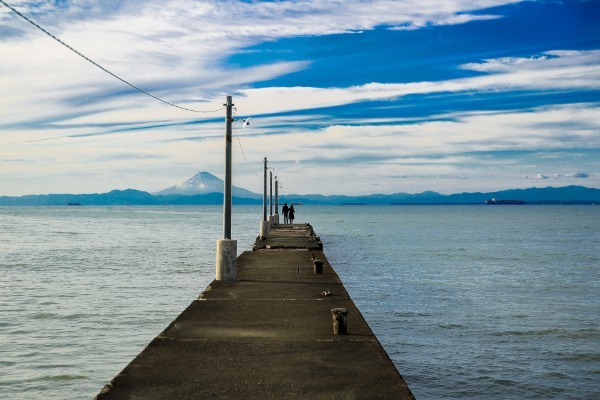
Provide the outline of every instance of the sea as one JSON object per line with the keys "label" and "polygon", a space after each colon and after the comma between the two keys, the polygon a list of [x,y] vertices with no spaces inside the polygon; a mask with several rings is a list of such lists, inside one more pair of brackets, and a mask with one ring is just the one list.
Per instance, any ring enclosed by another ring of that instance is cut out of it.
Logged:
{"label": "sea", "polygon": [[[495,205],[327,206],[305,205],[296,207],[296,223],[310,222],[324,243],[324,252],[358,307],[417,399],[600,399],[600,206],[587,205]],[[216,241],[223,236],[222,206],[132,206],[112,207],[0,207],[0,399],[91,399],[214,280]],[[238,252],[249,250],[259,232],[263,206],[233,206],[232,235],[238,242]]]}

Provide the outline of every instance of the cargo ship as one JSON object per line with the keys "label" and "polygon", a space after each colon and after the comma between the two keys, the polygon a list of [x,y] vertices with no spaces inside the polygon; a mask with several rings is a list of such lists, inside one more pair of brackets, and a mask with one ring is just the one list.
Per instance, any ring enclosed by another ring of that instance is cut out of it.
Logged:
{"label": "cargo ship", "polygon": [[523,200],[500,200],[495,198],[491,198],[493,199],[485,200],[485,204],[492,205],[523,205],[527,203]]}

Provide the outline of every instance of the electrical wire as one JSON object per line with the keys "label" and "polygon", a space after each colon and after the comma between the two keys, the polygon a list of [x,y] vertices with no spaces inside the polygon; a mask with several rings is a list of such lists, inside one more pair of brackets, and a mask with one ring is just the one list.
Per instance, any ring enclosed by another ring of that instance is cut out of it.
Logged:
{"label": "electrical wire", "polygon": [[210,113],[217,112],[224,109],[225,107],[213,110],[197,110],[184,107],[174,104],[156,96],[127,81],[99,64],[64,42],[60,39],[35,22],[14,8],[3,0],[0,0],[0,2],[14,13],[53,39],[79,56],[92,64],[108,74],[136,90],[165,104],[187,111],[198,113]]}

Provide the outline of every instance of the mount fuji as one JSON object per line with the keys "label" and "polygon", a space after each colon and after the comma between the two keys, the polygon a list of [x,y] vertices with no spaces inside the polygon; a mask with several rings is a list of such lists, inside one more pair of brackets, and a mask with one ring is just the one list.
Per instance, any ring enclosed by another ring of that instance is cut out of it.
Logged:
{"label": "mount fuji", "polygon": [[[153,193],[153,195],[180,195],[189,196],[213,193],[223,193],[224,189],[224,181],[208,172],[199,172],[179,185],[169,187],[159,192]],[[263,197],[260,195],[239,187],[233,186],[232,189],[232,195],[236,197],[258,199]]]}

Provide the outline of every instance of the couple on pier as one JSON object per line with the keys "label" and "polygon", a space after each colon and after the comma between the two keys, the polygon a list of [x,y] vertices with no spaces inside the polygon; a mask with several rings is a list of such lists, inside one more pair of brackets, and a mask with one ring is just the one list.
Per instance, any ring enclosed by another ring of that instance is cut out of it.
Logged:
{"label": "couple on pier", "polygon": [[287,204],[288,203],[284,203],[282,210],[284,217],[284,224],[293,224],[293,221],[295,217],[295,212],[293,204],[293,202],[289,208]]}

